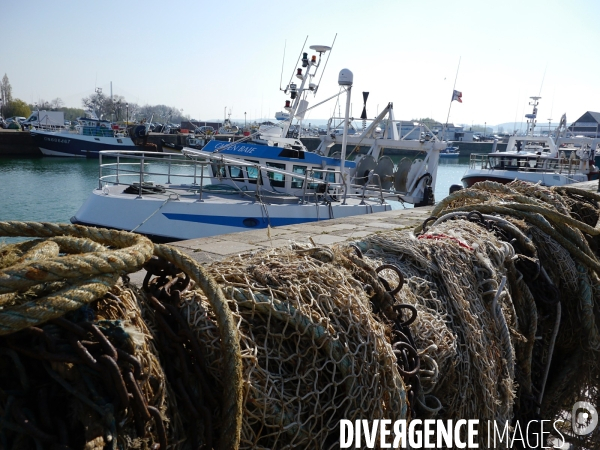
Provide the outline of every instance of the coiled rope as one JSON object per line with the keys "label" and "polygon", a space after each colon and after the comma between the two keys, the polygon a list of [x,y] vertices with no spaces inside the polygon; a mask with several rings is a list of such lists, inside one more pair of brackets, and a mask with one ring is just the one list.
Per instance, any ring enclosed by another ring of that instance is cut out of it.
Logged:
{"label": "coiled rope", "polygon": [[[213,279],[199,264],[176,249],[165,245],[155,245],[148,239],[142,236],[126,232],[64,224],[8,221],[0,223],[0,236],[48,238],[44,241],[37,240],[7,246],[2,249],[5,267],[11,251],[17,255],[9,265],[0,271],[0,335],[5,335],[58,318],[104,296],[117,282],[121,275],[138,271],[154,254],[165,259],[190,276],[204,292],[214,310],[218,324],[224,358],[223,375],[226,381],[222,411],[222,432],[219,449],[237,449],[239,445],[242,409],[242,390],[241,361],[238,332],[234,323],[231,311],[220,289]],[[36,298],[40,293],[45,293],[43,297]]]}

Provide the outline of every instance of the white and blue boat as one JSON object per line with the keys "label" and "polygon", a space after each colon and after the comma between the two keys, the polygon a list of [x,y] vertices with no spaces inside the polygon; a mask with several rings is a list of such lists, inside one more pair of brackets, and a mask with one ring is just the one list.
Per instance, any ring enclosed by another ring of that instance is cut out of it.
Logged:
{"label": "white and blue boat", "polygon": [[75,126],[71,129],[47,129],[37,128],[30,131],[34,143],[45,156],[78,157],[90,157],[97,158],[100,150],[135,150],[139,148],[126,133],[113,126],[110,121],[93,118],[78,118]]}
{"label": "white and blue boat", "polygon": [[[100,170],[98,186],[71,220],[75,223],[139,232],[161,241],[183,240],[256,229],[311,222],[388,211],[392,209],[391,200],[423,205],[432,204],[439,153],[448,143],[436,139],[416,141],[400,139],[391,102],[362,133],[348,136],[350,97],[353,75],[348,69],[341,70],[338,82],[347,95],[344,134],[326,133],[315,153],[308,151],[299,138],[290,133],[291,120],[301,120],[308,109],[307,95],[316,92],[318,87],[312,82],[320,65],[322,54],[331,48],[323,46],[312,46],[319,55],[309,60],[306,52],[302,58],[305,74],[297,73],[301,86],[289,85],[286,91],[294,102],[286,101],[286,109],[290,114],[290,120],[271,128],[261,127],[257,133],[235,142],[209,141],[202,150],[184,147],[180,153],[164,153],[137,151],[100,151]],[[383,156],[384,149],[398,149],[407,155],[396,167],[388,156]],[[346,147],[367,149],[367,153],[352,161],[346,161]]]}
{"label": "white and blue boat", "polygon": [[460,152],[459,147],[450,145],[444,149],[440,152],[440,157],[447,158],[457,158],[460,156]]}

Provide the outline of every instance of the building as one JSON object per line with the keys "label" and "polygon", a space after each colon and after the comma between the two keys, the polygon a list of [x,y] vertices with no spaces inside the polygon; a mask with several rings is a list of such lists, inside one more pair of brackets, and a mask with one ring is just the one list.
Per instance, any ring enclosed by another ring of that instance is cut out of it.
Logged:
{"label": "building", "polygon": [[599,137],[600,112],[596,112],[588,111],[579,118],[568,127],[568,130],[575,135],[579,135],[589,137]]}
{"label": "building", "polygon": [[[470,135],[470,139],[464,139],[465,133],[462,126],[452,124],[448,124],[447,128],[444,129],[444,125],[442,123],[433,121],[425,123],[432,133],[440,139],[453,141],[472,140],[472,134]],[[398,121],[397,125],[400,136],[405,139],[420,139],[422,132],[427,133],[426,129],[418,126],[418,122],[412,121]]]}
{"label": "building", "polygon": [[216,130],[218,130],[223,124],[220,122],[198,121],[182,121],[181,126],[182,129],[194,130],[198,127],[207,126],[211,126]]}

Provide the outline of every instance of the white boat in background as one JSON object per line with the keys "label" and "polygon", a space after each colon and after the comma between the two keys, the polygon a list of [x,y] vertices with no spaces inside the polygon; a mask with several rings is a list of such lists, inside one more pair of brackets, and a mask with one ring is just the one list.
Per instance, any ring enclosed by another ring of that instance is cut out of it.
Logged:
{"label": "white boat in background", "polygon": [[445,158],[457,158],[460,156],[460,152],[459,147],[450,145],[444,149],[440,152],[440,157]]}
{"label": "white boat in background", "polygon": [[595,139],[583,137],[567,137],[566,115],[562,116],[560,123],[556,130],[554,139],[550,134],[543,136],[535,136],[534,131],[536,122],[538,101],[541,97],[531,97],[532,113],[526,115],[528,126],[527,134],[523,136],[511,136],[508,141],[506,151],[500,152],[493,151],[488,154],[471,154],[468,168],[461,180],[464,187],[469,187],[480,181],[493,181],[501,183],[508,183],[514,180],[519,180],[537,183],[547,186],[557,186],[588,181],[598,179],[599,173],[598,169],[595,165],[595,156],[600,139]]}
{"label": "white boat in background", "polygon": [[[189,239],[249,230],[367,214],[391,210],[390,199],[420,205],[432,204],[439,154],[448,144],[437,139],[414,141],[400,139],[391,102],[361,134],[348,136],[350,98],[353,76],[348,69],[341,70],[338,81],[347,98],[344,134],[327,133],[316,151],[310,153],[297,137],[288,137],[292,119],[301,120],[308,109],[308,94],[316,94],[318,86],[313,83],[324,53],[331,49],[326,46],[311,46],[317,54],[309,60],[306,52],[302,58],[304,73],[299,68],[296,76],[302,80],[299,86],[290,84],[285,91],[292,98],[285,103],[291,119],[269,129],[262,128],[252,135],[235,142],[209,141],[202,150],[184,147],[181,154],[142,152],[101,152],[99,184],[72,219],[73,223],[113,228],[138,232],[163,241]],[[383,151],[388,148],[401,150],[407,155],[396,167],[388,156],[383,156]],[[346,147],[354,149],[367,148],[367,153],[352,161],[346,160]]]}

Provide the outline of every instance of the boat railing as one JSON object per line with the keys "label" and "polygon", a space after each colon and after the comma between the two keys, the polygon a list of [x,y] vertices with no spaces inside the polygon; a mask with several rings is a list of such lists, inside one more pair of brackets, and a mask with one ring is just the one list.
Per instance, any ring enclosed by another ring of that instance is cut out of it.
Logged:
{"label": "boat railing", "polygon": [[493,154],[470,154],[469,168],[477,170],[505,170],[523,172],[552,172],[560,174],[571,174],[581,172],[580,165],[582,159],[562,157],[554,158],[544,157],[537,155],[521,155],[507,154],[503,156],[501,152]]}
{"label": "boat railing", "polygon": [[[344,184],[340,170],[310,168],[303,173],[291,172],[273,167],[266,167],[261,164],[228,157],[222,154],[184,155],[180,153],[111,150],[113,151],[99,151],[99,189],[103,189],[107,184],[133,186],[139,188],[139,197],[147,186],[146,179],[153,176],[166,177],[166,183],[171,184],[173,178],[190,179],[194,188],[198,193],[198,201],[203,201],[205,188],[204,184],[205,174],[209,166],[215,165],[223,167],[250,167],[263,174],[276,173],[298,180],[302,178],[302,202],[307,203],[322,198],[326,194],[335,199],[339,196],[359,198],[363,201],[376,195],[382,204],[386,197],[377,173],[372,178],[377,178],[377,183],[371,183],[371,177],[365,185]],[[263,176],[257,176],[257,193],[260,193]],[[250,194],[253,192],[237,188],[241,192]],[[274,191],[274,195],[286,193]],[[235,181],[235,178],[223,177]],[[157,166],[161,170],[154,170]],[[187,168],[187,171],[178,168]]]}

